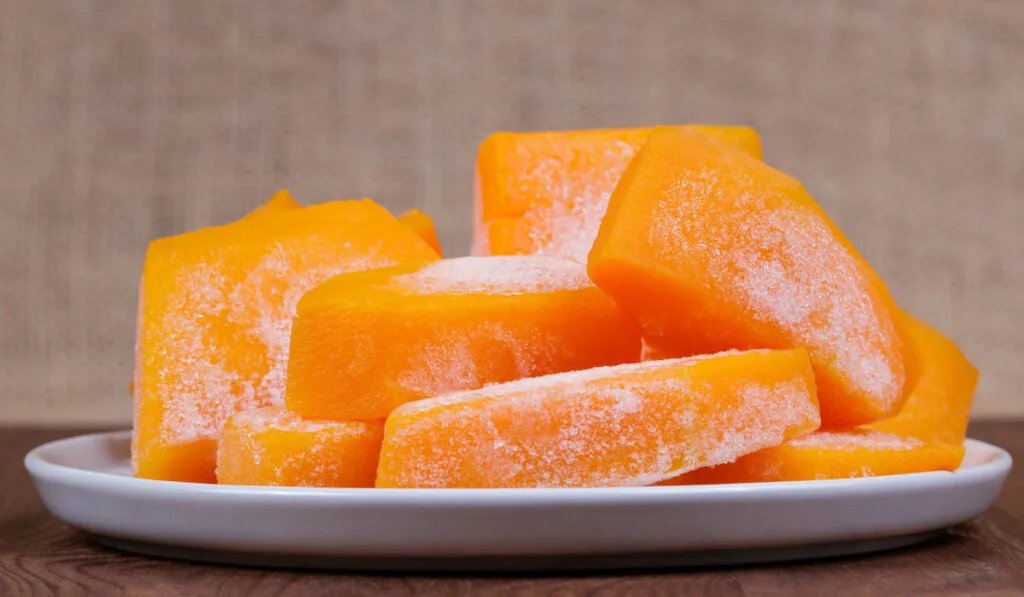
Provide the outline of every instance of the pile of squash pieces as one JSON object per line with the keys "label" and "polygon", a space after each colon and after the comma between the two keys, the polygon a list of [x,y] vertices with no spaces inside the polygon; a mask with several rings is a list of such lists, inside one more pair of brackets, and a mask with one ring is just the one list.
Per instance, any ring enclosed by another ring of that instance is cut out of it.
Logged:
{"label": "pile of squash pieces", "polygon": [[493,134],[482,143],[477,155],[472,256],[444,259],[431,217],[415,210],[395,216],[369,199],[336,201],[303,207],[284,190],[236,222],[152,241],[140,283],[134,381],[133,474],[149,479],[222,484],[410,488],[593,487],[798,481],[957,469],[979,373],[950,339],[897,305],[881,279],[797,180],[763,163],[759,135],[748,126],[683,126]]}

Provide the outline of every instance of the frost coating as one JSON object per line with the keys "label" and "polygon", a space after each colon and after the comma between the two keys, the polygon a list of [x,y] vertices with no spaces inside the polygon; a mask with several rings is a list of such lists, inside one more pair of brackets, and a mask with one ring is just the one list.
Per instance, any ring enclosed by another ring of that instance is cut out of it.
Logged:
{"label": "frost coating", "polygon": [[[239,410],[283,404],[290,332],[297,302],[304,293],[332,276],[377,265],[391,265],[390,261],[371,256],[339,261],[328,267],[301,269],[294,266],[286,250],[277,244],[237,283],[228,280],[217,267],[208,263],[201,263],[181,273],[178,281],[183,291],[175,295],[163,326],[168,333],[160,348],[167,353],[168,370],[162,374],[165,383],[163,438],[169,443],[184,443],[202,439],[215,439],[227,418]],[[238,342],[248,342],[266,357],[266,372],[245,379],[226,362],[212,326],[219,315],[242,332]]]}
{"label": "frost coating", "polygon": [[493,257],[468,257],[436,261],[415,272],[394,277],[391,282],[421,294],[447,293],[456,294],[487,293],[506,294],[520,294],[574,290],[593,287],[583,265],[566,259],[541,256],[497,256]]}
{"label": "frost coating", "polygon": [[900,437],[892,434],[871,430],[858,430],[851,432],[819,432],[791,440],[787,445],[794,448],[832,449],[847,450],[867,449],[872,450],[910,450],[922,447],[926,445],[922,440],[909,437]]}

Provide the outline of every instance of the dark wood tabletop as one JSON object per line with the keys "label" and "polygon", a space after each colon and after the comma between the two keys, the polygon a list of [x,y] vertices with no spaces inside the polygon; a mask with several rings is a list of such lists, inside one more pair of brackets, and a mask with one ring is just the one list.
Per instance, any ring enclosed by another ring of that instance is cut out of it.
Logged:
{"label": "dark wood tabletop", "polygon": [[[995,507],[977,520],[945,532],[939,539],[910,548],[864,556],[779,565],[628,573],[516,575],[368,575],[243,568],[188,563],[126,554],[100,545],[93,538],[52,518],[42,505],[21,461],[25,453],[36,445],[82,431],[0,428],[0,595],[282,595],[576,595],[721,595],[738,596],[874,594],[885,595],[1024,595],[1024,472],[1020,464],[1012,473]],[[970,436],[1007,448],[1018,462],[1024,462],[1024,421],[1020,422],[980,422],[972,425]]]}

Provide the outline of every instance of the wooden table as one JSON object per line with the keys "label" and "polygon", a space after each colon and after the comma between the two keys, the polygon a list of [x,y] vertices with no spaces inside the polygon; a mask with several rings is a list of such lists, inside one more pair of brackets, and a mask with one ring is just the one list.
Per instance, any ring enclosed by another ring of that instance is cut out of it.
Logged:
{"label": "wooden table", "polygon": [[940,539],[913,548],[866,556],[803,563],[739,568],[617,574],[454,576],[349,575],[238,568],[184,563],[125,554],[99,545],[94,539],[53,519],[44,509],[22,464],[22,456],[34,445],[81,432],[0,428],[0,595],[124,594],[129,595],[444,595],[673,595],[677,594],[761,596],[803,594],[818,595],[861,594],[902,595],[1024,595],[1024,422],[985,422],[972,425],[971,436],[1000,445],[1010,451],[1018,463],[995,507],[976,521],[947,532]]}

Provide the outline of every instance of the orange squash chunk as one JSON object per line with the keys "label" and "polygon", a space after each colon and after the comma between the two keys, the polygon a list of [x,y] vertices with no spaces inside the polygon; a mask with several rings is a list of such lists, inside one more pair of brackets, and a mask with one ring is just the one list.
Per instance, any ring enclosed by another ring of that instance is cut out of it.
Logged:
{"label": "orange squash chunk", "polygon": [[384,421],[338,422],[306,420],[280,407],[266,407],[238,412],[231,416],[223,426],[217,452],[217,482],[223,484],[246,485],[329,487],[373,487],[383,435]]}
{"label": "orange squash chunk", "polygon": [[443,255],[442,248],[438,239],[434,223],[430,216],[416,209],[412,209],[402,213],[398,216],[398,220],[404,225],[410,228],[415,232],[440,255]]}
{"label": "orange squash chunk", "polygon": [[642,324],[645,342],[665,354],[677,357],[733,349],[806,347],[816,371],[823,426],[845,428],[890,417],[899,411],[917,373],[912,349],[897,308],[885,285],[796,180],[735,149],[692,130],[665,127],[653,133],[624,174],[614,193],[587,266],[592,279]]}
{"label": "orange squash chunk", "polygon": [[696,470],[662,483],[666,485],[711,484],[814,480],[853,478],[933,471],[952,471],[958,468],[965,452],[964,447],[944,444],[929,444],[913,438],[906,438],[871,430],[855,430],[844,432],[820,432],[793,439],[780,446],[766,449],[741,457],[734,462]]}
{"label": "orange squash chunk", "polygon": [[237,410],[282,404],[291,324],[297,302],[304,292],[338,273],[414,261],[436,260],[436,252],[387,211],[369,200],[335,202],[298,209],[279,210],[274,217],[256,218],[153,241],[147,252],[140,292],[134,387],[135,416],[132,453],[133,472],[142,478],[214,483],[216,442],[224,421]]}
{"label": "orange squash chunk", "polygon": [[954,342],[926,323],[904,311],[904,322],[917,347],[921,365],[921,376],[899,414],[892,418],[868,425],[873,429],[898,435],[914,437],[929,442],[960,444],[965,440],[975,389],[979,378],[979,372],[967,359]]}
{"label": "orange squash chunk", "polygon": [[291,195],[286,189],[281,189],[276,193],[264,204],[256,208],[243,217],[241,221],[244,221],[269,215],[273,215],[281,211],[296,209],[300,209],[302,207]]}
{"label": "orange squash chunk", "polygon": [[[480,146],[477,159],[476,220],[474,235],[474,255],[551,254],[584,262],[592,245],[612,191],[629,162],[654,128],[633,128],[525,133],[500,132],[490,135]],[[761,154],[760,138],[753,129],[741,126],[706,126],[692,125],[695,129],[759,158]]]}
{"label": "orange squash chunk", "polygon": [[470,257],[397,267],[335,277],[307,294],[300,302],[292,336],[286,398],[288,408],[307,418],[339,420],[382,418],[406,402],[526,377],[637,360],[640,347],[639,332],[634,323],[623,316],[611,299],[591,283],[582,264],[560,258],[536,256]]}
{"label": "orange squash chunk", "polygon": [[527,379],[407,404],[394,411],[387,421],[376,486],[382,487],[585,487],[651,484],[700,467],[723,463],[816,429],[819,422],[813,375],[806,352],[799,349],[790,351],[754,351],[621,365]]}

